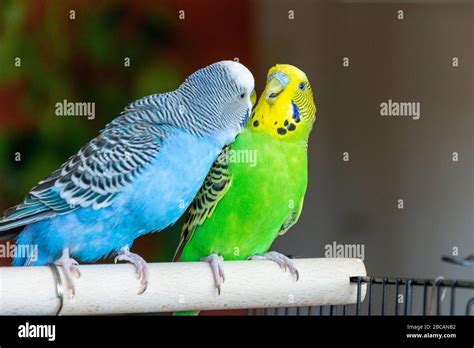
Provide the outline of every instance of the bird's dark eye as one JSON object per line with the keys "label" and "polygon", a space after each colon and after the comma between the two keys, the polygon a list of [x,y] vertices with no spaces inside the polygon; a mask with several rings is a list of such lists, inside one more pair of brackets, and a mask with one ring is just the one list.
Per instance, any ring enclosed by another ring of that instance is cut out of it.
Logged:
{"label": "bird's dark eye", "polygon": [[304,83],[305,82],[301,82],[298,87],[300,87],[298,88],[302,91],[304,91],[306,87]]}
{"label": "bird's dark eye", "polygon": [[242,93],[240,96],[241,99],[244,99],[245,97],[245,93]]}

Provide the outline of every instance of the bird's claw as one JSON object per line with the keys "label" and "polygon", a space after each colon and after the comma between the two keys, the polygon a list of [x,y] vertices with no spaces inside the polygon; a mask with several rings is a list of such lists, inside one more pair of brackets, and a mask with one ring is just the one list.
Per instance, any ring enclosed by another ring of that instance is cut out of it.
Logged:
{"label": "bird's claw", "polygon": [[140,282],[142,286],[137,295],[143,294],[146,290],[148,285],[149,277],[149,269],[148,265],[144,259],[140,255],[130,252],[129,247],[123,247],[119,252],[115,258],[113,263],[117,263],[119,261],[129,262],[135,266],[137,277],[137,279],[141,280]]}
{"label": "bird's claw", "polygon": [[218,294],[219,296],[221,293],[221,286],[225,281],[225,275],[224,271],[223,262],[224,260],[222,256],[218,256],[217,254],[213,253],[207,257],[201,259],[201,261],[209,263],[209,264],[211,268],[214,280],[215,286],[217,288]]}
{"label": "bird's claw", "polygon": [[281,269],[285,271],[289,270],[291,274],[295,276],[297,282],[299,279],[299,272],[296,266],[292,260],[286,256],[280,253],[273,251],[262,254],[257,254],[250,257],[251,260],[270,260],[275,262],[279,265]]}
{"label": "bird's claw", "polygon": [[65,248],[63,251],[62,256],[53,263],[56,265],[62,267],[68,286],[71,291],[73,298],[75,295],[75,286],[73,276],[80,279],[81,274],[78,268],[79,263],[74,259],[70,257],[69,252],[69,248]]}

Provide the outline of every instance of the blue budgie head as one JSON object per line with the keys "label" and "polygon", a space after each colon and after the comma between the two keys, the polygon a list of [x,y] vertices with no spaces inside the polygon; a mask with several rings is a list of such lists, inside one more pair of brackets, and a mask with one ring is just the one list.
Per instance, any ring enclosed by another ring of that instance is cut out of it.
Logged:
{"label": "blue budgie head", "polygon": [[249,116],[255,100],[254,79],[250,71],[242,64],[232,61],[221,61],[201,69],[189,76],[177,91],[182,114],[187,118],[188,127],[193,129],[197,134],[211,134],[226,144],[232,142],[237,134],[242,130]]}

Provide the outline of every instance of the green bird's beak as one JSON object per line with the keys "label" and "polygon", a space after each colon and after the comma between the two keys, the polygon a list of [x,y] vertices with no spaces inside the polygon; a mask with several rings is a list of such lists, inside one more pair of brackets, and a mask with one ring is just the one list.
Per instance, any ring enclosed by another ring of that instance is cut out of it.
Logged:
{"label": "green bird's beak", "polygon": [[280,71],[278,71],[268,76],[267,83],[265,90],[265,98],[269,103],[273,103],[289,83],[290,79],[286,74]]}

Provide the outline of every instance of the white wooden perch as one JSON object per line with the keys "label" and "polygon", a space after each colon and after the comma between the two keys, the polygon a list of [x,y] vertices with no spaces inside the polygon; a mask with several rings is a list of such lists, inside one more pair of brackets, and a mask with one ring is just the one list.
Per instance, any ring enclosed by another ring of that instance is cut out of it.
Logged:
{"label": "white wooden perch", "polygon": [[[364,263],[359,259],[331,258],[320,258],[316,259],[294,259],[300,273],[299,282],[288,272],[282,271],[277,264],[271,261],[230,261],[224,263],[226,276],[220,297],[216,292],[209,264],[203,262],[181,263],[158,263],[150,264],[150,281],[145,293],[138,295],[141,283],[137,280],[134,267],[129,264],[108,264],[79,266],[82,276],[75,281],[76,295],[71,299],[71,292],[65,288],[61,315],[74,315],[165,312],[200,309],[204,310],[329,305],[351,304],[356,302],[357,285],[349,282],[349,276],[366,276]],[[49,267],[0,267],[0,315],[55,315],[61,304],[57,291],[53,270]],[[364,299],[366,290],[363,284],[360,300]],[[67,284],[61,271],[62,284]]]}

